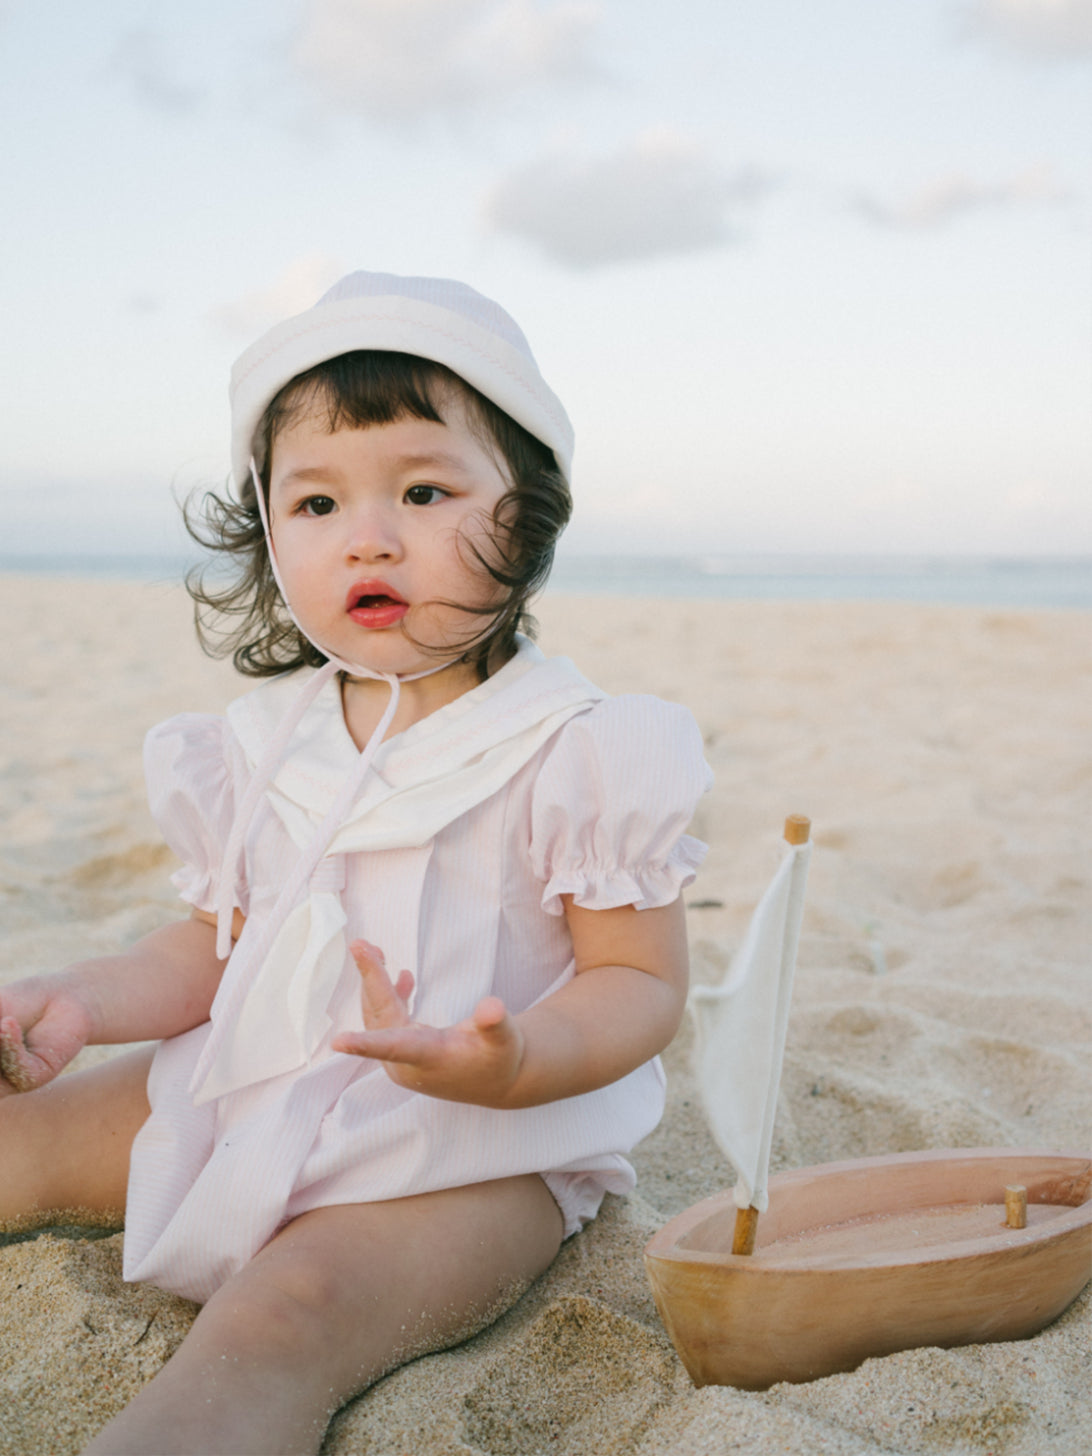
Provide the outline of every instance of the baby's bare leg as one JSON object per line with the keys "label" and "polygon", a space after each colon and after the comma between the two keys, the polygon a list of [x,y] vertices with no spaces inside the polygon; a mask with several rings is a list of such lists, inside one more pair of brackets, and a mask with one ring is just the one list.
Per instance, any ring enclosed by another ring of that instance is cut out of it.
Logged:
{"label": "baby's bare leg", "polygon": [[0,1097],[0,1226],[32,1218],[36,1214],[82,1210],[98,1213],[124,1210],[131,1144],[150,1110],[145,1090],[153,1049],[147,1048],[124,1054],[98,1066],[64,1075],[34,1091]]}
{"label": "baby's bare leg", "polygon": [[341,1404],[388,1371],[414,1356],[458,1342],[497,1317],[552,1260],[559,1246],[563,1225],[556,1205],[539,1177],[525,1176],[382,1203],[322,1208],[295,1219],[206,1303],[179,1350],[136,1400],[91,1443],[84,1456],[147,1456],[148,1452],[209,1456],[297,1456],[318,1451],[330,1418]]}

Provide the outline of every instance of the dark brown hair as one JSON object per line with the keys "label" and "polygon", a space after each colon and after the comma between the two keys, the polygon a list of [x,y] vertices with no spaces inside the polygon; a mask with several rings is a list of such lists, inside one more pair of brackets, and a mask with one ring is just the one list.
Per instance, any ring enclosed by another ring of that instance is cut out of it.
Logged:
{"label": "dark brown hair", "polygon": [[[337,356],[291,379],[269,403],[255,433],[255,456],[268,502],[271,454],[278,434],[310,410],[324,410],[330,431],[391,423],[409,417],[443,423],[442,406],[454,397],[465,403],[468,423],[487,448],[498,453],[511,484],[492,512],[491,548],[488,556],[467,540],[462,544],[476,564],[500,589],[500,600],[482,608],[445,602],[484,619],[480,630],[470,632],[460,648],[484,680],[491,656],[504,662],[515,649],[516,632],[533,633],[535,625],[527,604],[549,575],[557,539],[569,519],[571,503],[568,487],[549,448],[444,365],[397,352],[359,350]],[[195,605],[195,620],[201,645],[210,656],[231,656],[240,673],[260,677],[325,662],[325,656],[300,633],[284,608],[270,565],[252,479],[241,484],[239,500],[209,492],[184,508],[188,533],[214,557],[188,574],[186,584]]]}

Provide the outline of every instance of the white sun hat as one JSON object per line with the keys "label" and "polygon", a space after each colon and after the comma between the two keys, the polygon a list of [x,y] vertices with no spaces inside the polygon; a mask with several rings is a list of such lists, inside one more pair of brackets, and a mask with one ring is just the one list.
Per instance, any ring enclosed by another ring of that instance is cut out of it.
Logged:
{"label": "white sun hat", "polygon": [[295,376],[327,360],[355,350],[393,351],[418,356],[447,366],[552,450],[562,473],[569,480],[573,447],[573,430],[562,405],[543,379],[525,336],[511,317],[498,305],[470,287],[456,281],[357,271],[340,280],[311,308],[274,326],[242,354],[232,369],[230,391],[232,414],[232,466],[239,488],[248,478],[257,427],[270,400]]}

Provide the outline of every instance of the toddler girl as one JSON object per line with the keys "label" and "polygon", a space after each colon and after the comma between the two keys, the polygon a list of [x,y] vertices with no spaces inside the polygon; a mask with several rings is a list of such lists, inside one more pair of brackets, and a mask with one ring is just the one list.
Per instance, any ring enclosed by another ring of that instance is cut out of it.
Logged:
{"label": "toddler girl", "polygon": [[[685,1002],[687,961],[681,899],[704,850],[682,833],[708,780],[699,733],[686,710],[646,697],[608,698],[563,659],[546,660],[521,629],[568,515],[571,426],[511,318],[472,289],[447,281],[354,273],[307,312],[275,327],[240,357],[232,376],[234,500],[210,499],[203,535],[235,568],[193,585],[203,634],[220,621],[240,671],[265,680],[218,716],[182,715],[151,731],[145,755],[152,811],[184,867],[174,878],[192,913],[117,954],[16,983],[0,992],[0,1093],[0,1133],[0,1217],[125,1207],[125,1278],[153,1283],[203,1304],[178,1353],[88,1448],[97,1453],[317,1452],[332,1412],[398,1362],[463,1338],[502,1311],[551,1262],[561,1242],[635,1181],[623,1154],[655,1126],[664,1105],[658,1053],[674,1034]],[[53,1081],[84,1043],[159,1042]]]}

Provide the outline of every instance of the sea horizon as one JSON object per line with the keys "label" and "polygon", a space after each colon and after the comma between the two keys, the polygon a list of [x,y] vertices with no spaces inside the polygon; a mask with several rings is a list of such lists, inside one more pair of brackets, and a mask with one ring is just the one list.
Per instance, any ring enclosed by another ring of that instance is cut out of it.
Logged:
{"label": "sea horizon", "polygon": [[[1055,556],[811,553],[611,555],[573,552],[559,556],[544,594],[632,596],[685,599],[913,601],[923,604],[1092,609],[1092,555]],[[178,581],[199,562],[192,556],[130,553],[53,556],[0,552],[0,572],[7,574],[163,582]]]}

